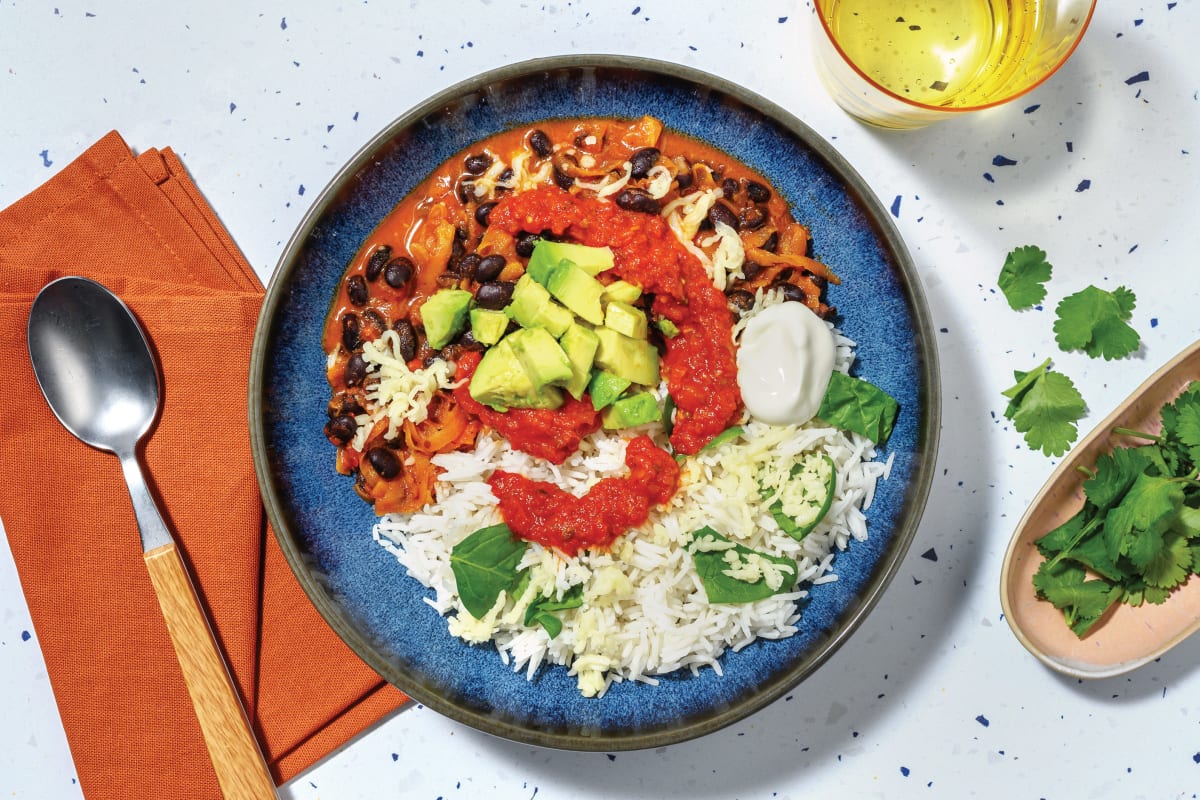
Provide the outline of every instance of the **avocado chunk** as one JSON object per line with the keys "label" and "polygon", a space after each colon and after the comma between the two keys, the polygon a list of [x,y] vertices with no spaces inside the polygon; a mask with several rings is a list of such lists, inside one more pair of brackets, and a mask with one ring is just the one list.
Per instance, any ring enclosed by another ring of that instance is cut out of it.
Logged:
{"label": "avocado chunk", "polygon": [[540,391],[549,384],[568,381],[572,376],[571,364],[565,352],[545,328],[536,327],[515,331],[504,339],[515,354],[536,391]]}
{"label": "avocado chunk", "polygon": [[570,311],[554,302],[546,288],[535,281],[527,273],[518,280],[513,292],[512,300],[505,310],[506,314],[524,328],[543,327],[554,337],[560,336],[574,322],[574,317]]}
{"label": "avocado chunk", "polygon": [[665,337],[669,338],[673,338],[681,333],[678,327],[672,320],[665,318],[659,318],[656,322],[656,326]]}
{"label": "avocado chunk", "polygon": [[620,279],[607,285],[604,289],[602,296],[602,301],[606,303],[620,301],[618,302],[632,303],[636,301],[642,294],[641,288],[636,285]]}
{"label": "avocado chunk", "polygon": [[617,376],[603,370],[595,370],[592,375],[588,387],[588,392],[594,409],[598,411],[610,405],[631,385],[631,381]]}
{"label": "avocado chunk", "polygon": [[615,401],[605,412],[602,418],[602,424],[605,429],[617,429],[633,427],[657,421],[661,418],[661,410],[654,395],[648,391],[634,394]]}
{"label": "avocado chunk", "polygon": [[614,266],[613,252],[609,247],[593,247],[573,243],[548,241],[543,239],[536,242],[527,267],[527,273],[544,284],[551,271],[564,260],[570,261],[585,271],[589,276],[593,276]]}
{"label": "avocado chunk", "polygon": [[609,302],[605,312],[604,325],[632,338],[639,339],[646,339],[648,334],[648,321],[643,311],[627,303],[619,301]]}
{"label": "avocado chunk", "polygon": [[474,308],[469,311],[469,316],[472,335],[478,343],[489,346],[497,343],[503,336],[509,324],[508,316],[502,311],[480,308]]}
{"label": "avocado chunk", "polygon": [[595,330],[600,342],[595,361],[596,365],[601,369],[632,382],[646,386],[657,386],[659,382],[659,360],[657,350],[646,340],[632,338],[608,327],[600,327]]}
{"label": "avocado chunk", "polygon": [[600,299],[604,286],[577,265],[568,261],[563,261],[550,273],[546,286],[550,294],[576,315],[596,326],[604,324],[605,318]]}
{"label": "avocado chunk", "polygon": [[555,408],[562,404],[562,393],[554,387],[547,386],[537,389],[507,337],[486,351],[472,376],[469,386],[469,393],[474,400],[503,413],[510,408]]}
{"label": "avocado chunk", "polygon": [[579,324],[572,324],[558,340],[571,365],[572,374],[563,386],[576,400],[580,400],[588,386],[595,355],[599,345],[599,339],[593,331]]}
{"label": "avocado chunk", "polygon": [[429,345],[436,350],[445,346],[460,332],[464,329],[472,296],[470,292],[458,289],[442,289],[427,299],[421,307],[420,312]]}

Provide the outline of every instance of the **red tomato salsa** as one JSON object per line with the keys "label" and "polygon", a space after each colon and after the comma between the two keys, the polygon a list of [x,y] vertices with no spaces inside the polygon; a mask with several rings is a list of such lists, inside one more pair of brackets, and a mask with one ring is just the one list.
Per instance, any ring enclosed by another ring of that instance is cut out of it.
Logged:
{"label": "red tomato salsa", "polygon": [[504,197],[491,212],[489,226],[509,234],[549,232],[589,246],[608,246],[615,252],[613,274],[654,295],[652,311],[674,323],[679,333],[667,339],[661,370],[677,408],[671,442],[677,452],[692,455],[738,419],[742,406],[736,380],[737,372],[731,316],[725,295],[715,287],[701,263],[679,243],[662,216],[626,211],[607,201],[569,193],[553,186],[546,186]]}
{"label": "red tomato salsa", "polygon": [[628,476],[602,479],[580,498],[548,482],[536,481],[514,473],[497,471],[487,480],[497,498],[501,513],[509,527],[520,538],[556,548],[571,557],[583,550],[608,548],[619,536],[648,520],[651,505],[667,502],[678,488],[679,468],[674,459],[644,435],[630,441],[626,450],[626,464],[630,471]]}

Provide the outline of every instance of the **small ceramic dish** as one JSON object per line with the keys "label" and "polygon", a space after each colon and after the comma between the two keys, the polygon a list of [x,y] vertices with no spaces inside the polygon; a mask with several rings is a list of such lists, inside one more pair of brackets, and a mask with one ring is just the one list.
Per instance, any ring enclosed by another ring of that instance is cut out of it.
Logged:
{"label": "small ceramic dish", "polygon": [[1031,581],[1043,560],[1034,542],[1069,519],[1082,508],[1085,499],[1082,487],[1086,477],[1077,466],[1094,467],[1097,457],[1118,447],[1145,444],[1143,440],[1111,434],[1118,427],[1154,433],[1161,427],[1161,406],[1175,399],[1193,380],[1200,380],[1200,341],[1184,350],[1143,383],[1068,454],[1035,497],[1017,527],[1006,552],[1000,580],[1001,603],[1007,621],[1020,643],[1044,664],[1061,673],[1083,679],[1106,678],[1124,674],[1159,657],[1200,628],[1200,580],[1192,579],[1160,605],[1147,603],[1137,608],[1120,603],[1081,640],[1065,624],[1062,613],[1049,602],[1037,598]]}
{"label": "small ceramic dish", "polygon": [[[450,88],[410,111],[370,141],[319,195],[281,257],[265,299],[252,354],[249,407],[255,461],[266,507],[283,551],[302,586],[332,628],[382,676],[429,708],[481,730],[523,742],[570,749],[611,751],[662,746],[707,733],[744,717],[790,691],[844,643],[878,601],[913,539],[929,491],[936,457],[940,404],[934,335],[918,276],[886,210],[859,176],[832,147],[790,113],[720,78],[674,65],[621,57],[572,56],[511,65]],[[394,205],[451,155],[491,134],[551,118],[638,117],[653,114],[669,127],[731,153],[770,180],[789,201],[795,218],[810,226],[818,255],[835,266],[843,283],[828,290],[844,332],[858,343],[858,374],[899,399],[900,417],[882,458],[894,457],[890,479],[880,483],[867,515],[870,536],[836,556],[837,581],[813,587],[796,636],[756,643],[721,657],[723,676],[712,669],[664,676],[657,685],[629,681],[614,684],[602,698],[584,699],[565,667],[542,667],[530,682],[503,663],[494,648],[470,645],[448,634],[446,622],[422,600],[432,595],[372,538],[373,510],[356,496],[350,480],[334,471],[334,449],[322,433],[329,396],[321,334],[336,286],[356,250]]]}

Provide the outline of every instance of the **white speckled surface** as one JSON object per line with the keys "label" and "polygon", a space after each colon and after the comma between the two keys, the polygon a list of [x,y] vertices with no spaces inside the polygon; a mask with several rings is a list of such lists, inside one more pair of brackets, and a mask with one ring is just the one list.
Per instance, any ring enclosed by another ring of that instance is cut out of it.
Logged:
{"label": "white speckled surface", "polygon": [[[428,94],[485,69],[531,57],[571,52],[620,52],[675,61],[717,73],[785,106],[834,143],[891,209],[925,281],[940,350],[944,399],[942,450],[926,517],[895,582],[852,640],[790,697],[739,724],[703,739],[654,752],[578,755],[515,745],[466,729],[420,707],[409,707],[287,785],[282,796],[307,800],[348,798],[772,798],[831,797],[1191,798],[1200,785],[1200,638],[1125,677],[1084,684],[1050,673],[1021,648],[1000,614],[999,565],[1013,527],[1055,463],[1027,447],[1001,415],[1012,373],[1049,357],[1076,382],[1090,406],[1085,431],[1154,370],[1199,335],[1200,65],[1200,2],[1101,3],[1084,43],[1063,71],[1031,95],[995,112],[908,134],[871,131],[843,116],[816,83],[806,47],[812,12],[797,0],[745,4],[632,0],[624,2],[198,3],[40,3],[5,0],[0,5],[0,208],[24,196],[113,127],[135,147],[174,147],[264,282],[315,191],[376,131]],[[57,800],[81,795],[7,542],[0,540],[0,798]],[[1109,363],[1059,351],[1052,336],[1053,309],[1015,314],[995,289],[1007,250],[1030,242],[1045,248],[1055,268],[1051,299],[1085,287],[1127,285],[1139,297],[1132,321],[1144,345],[1135,357]],[[164,787],[163,797],[186,796],[186,788]]]}

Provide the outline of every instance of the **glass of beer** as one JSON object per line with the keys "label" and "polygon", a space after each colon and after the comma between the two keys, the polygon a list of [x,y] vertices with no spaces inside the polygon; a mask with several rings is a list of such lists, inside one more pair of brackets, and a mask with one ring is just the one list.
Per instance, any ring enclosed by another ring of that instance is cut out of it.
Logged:
{"label": "glass of beer", "polygon": [[915,128],[965,112],[992,107],[1013,100],[1042,83],[1062,65],[1078,45],[1092,17],[1097,0],[816,0],[815,55],[820,75],[836,102],[848,113],[866,123],[885,128]]}

